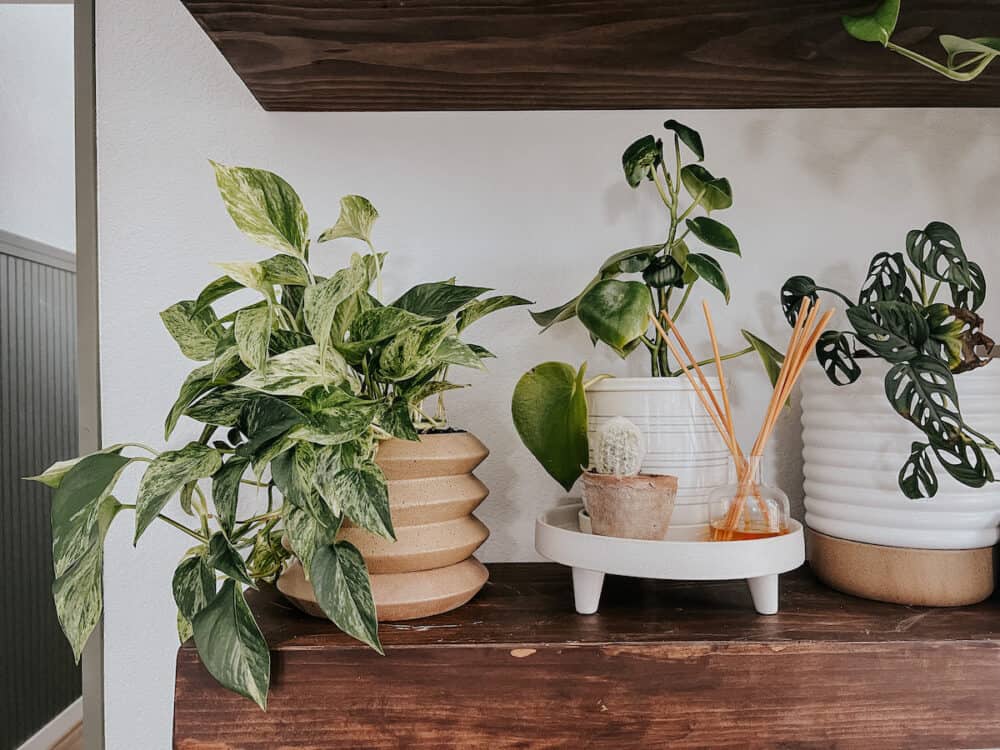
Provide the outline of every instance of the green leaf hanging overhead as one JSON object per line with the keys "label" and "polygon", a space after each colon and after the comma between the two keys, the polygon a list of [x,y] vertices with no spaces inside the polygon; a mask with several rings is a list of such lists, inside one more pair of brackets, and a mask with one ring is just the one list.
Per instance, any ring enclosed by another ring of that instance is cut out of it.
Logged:
{"label": "green leaf hanging overhead", "polygon": [[317,242],[324,242],[340,238],[355,238],[371,244],[371,233],[374,222],[378,217],[378,213],[374,206],[364,197],[357,195],[350,195],[340,198],[340,214],[335,225],[323,232]]}

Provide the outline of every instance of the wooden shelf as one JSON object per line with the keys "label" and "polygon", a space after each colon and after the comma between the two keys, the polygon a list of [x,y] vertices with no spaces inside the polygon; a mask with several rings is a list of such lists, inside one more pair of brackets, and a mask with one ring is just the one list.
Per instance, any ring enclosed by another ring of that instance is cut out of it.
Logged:
{"label": "wooden shelf", "polygon": [[174,743],[178,748],[371,747],[443,748],[450,747],[594,747],[745,747],[753,740],[772,746],[959,747],[1000,746],[1000,718],[995,710],[994,686],[1000,683],[1000,600],[964,609],[921,609],[882,604],[840,595],[818,584],[806,569],[782,577],[781,613],[774,616],[755,615],[744,583],[691,584],[612,578],[606,583],[600,613],[589,617],[574,614],[568,569],[550,564],[491,564],[491,582],[472,603],[454,612],[421,621],[382,625],[383,658],[336,631],[328,622],[303,616],[271,589],[249,597],[272,650],[273,677],[268,712],[216,685],[201,665],[191,642],[181,647],[177,661]]}
{"label": "wooden shelf", "polygon": [[[1000,106],[1000,71],[992,71],[971,84],[957,84],[880,48],[851,39],[840,26],[839,15],[874,5],[874,0],[512,0],[501,3],[386,0],[182,0],[265,109],[303,111],[383,110],[617,109]],[[946,0],[906,3],[896,38],[940,60],[939,33],[966,35],[1000,34],[1000,3]]]}

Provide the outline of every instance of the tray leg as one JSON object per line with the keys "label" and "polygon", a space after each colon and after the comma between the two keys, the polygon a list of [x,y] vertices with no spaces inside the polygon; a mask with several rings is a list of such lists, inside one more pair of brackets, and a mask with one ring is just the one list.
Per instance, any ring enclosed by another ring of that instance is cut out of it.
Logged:
{"label": "tray leg", "polygon": [[746,579],[751,595],[755,609],[758,613],[768,615],[778,613],[778,574],[773,574]]}
{"label": "tray leg", "polygon": [[576,611],[580,614],[593,614],[597,612],[603,585],[605,573],[577,567],[572,567],[572,576]]}

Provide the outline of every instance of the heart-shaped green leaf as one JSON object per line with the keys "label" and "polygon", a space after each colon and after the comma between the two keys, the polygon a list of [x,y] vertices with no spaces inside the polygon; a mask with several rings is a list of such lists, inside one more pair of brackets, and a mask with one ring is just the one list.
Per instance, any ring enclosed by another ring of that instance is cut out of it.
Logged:
{"label": "heart-shaped green leaf", "polygon": [[900,7],[900,0],[883,0],[871,14],[860,16],[842,16],[841,21],[846,31],[856,39],[867,42],[878,42],[884,46],[888,43],[897,23]]}
{"label": "heart-shaped green leaf", "polygon": [[173,596],[178,610],[178,628],[182,643],[193,634],[191,621],[208,603],[216,595],[216,585],[215,574],[200,554],[183,559],[176,569],[172,581]]}
{"label": "heart-shaped green leaf", "polygon": [[416,285],[391,304],[393,307],[402,309],[423,317],[431,319],[443,318],[462,309],[480,295],[491,290],[488,288],[457,285],[449,282],[434,282]]}
{"label": "heart-shaped green leaf", "polygon": [[495,312],[515,306],[519,306],[533,304],[533,302],[517,296],[509,295],[499,295],[482,300],[474,300],[459,312],[458,329],[459,333],[478,320]]}
{"label": "heart-shaped green leaf", "polygon": [[686,224],[691,233],[704,243],[715,248],[740,255],[739,243],[731,230],[722,223],[708,217],[700,217],[687,220]]}
{"label": "heart-shaped green leaf", "polygon": [[703,166],[696,164],[691,164],[681,168],[681,180],[685,188],[692,198],[698,201],[700,205],[708,211],[727,209],[732,205],[732,191],[729,181],[724,178],[716,178]]}
{"label": "heart-shaped green leaf", "polygon": [[366,566],[360,552],[347,541],[323,546],[315,550],[310,567],[310,577],[318,604],[324,612],[342,631],[368,645],[381,654],[383,650],[378,637],[377,617]]}
{"label": "heart-shaped green leaf", "polygon": [[193,480],[209,477],[217,471],[221,464],[220,454],[216,450],[196,442],[192,442],[178,450],[164,452],[150,463],[141,480],[138,489],[135,513],[136,522],[135,535],[136,542],[160,512],[173,495],[179,491],[182,486]]}
{"label": "heart-shaped green leaf", "polygon": [[176,342],[184,356],[195,361],[205,361],[213,358],[221,332],[221,328],[211,307],[205,307],[196,313],[197,304],[195,301],[185,300],[172,305],[160,313],[160,317],[165,327]]}
{"label": "heart-shaped green leaf", "polygon": [[625,282],[613,279],[600,281],[581,298],[577,307],[577,314],[581,322],[593,335],[623,355],[627,345],[639,338],[647,329],[652,308],[648,290],[645,284],[637,282]]}
{"label": "heart-shaped green leaf", "polygon": [[583,384],[585,365],[578,372],[570,365],[558,362],[548,362],[537,366],[521,377],[514,390],[512,401],[513,420],[517,431],[524,444],[549,474],[568,492],[589,461],[587,430],[587,405]]}
{"label": "heart-shaped green leaf", "polygon": [[325,482],[320,488],[321,493],[329,499],[334,498],[342,513],[356,525],[384,538],[395,540],[389,505],[387,485],[383,474],[373,464],[362,468],[346,467],[334,474],[329,482]]}
{"label": "heart-shaped green leaf", "polygon": [[273,322],[272,310],[269,304],[264,306],[244,309],[237,312],[234,327],[234,332],[238,350],[241,359],[249,369],[261,369],[265,364],[268,353],[268,348]]}
{"label": "heart-shaped green leaf", "polygon": [[689,253],[686,260],[689,268],[694,270],[699,276],[721,292],[724,296],[727,304],[730,300],[730,289],[724,272],[719,262],[707,254],[695,253]]}
{"label": "heart-shaped green leaf", "polygon": [[646,135],[633,143],[623,152],[622,163],[627,182],[631,187],[635,188],[645,179],[652,179],[652,172],[662,161],[662,140],[654,139],[652,135]]}
{"label": "heart-shaped green leaf", "polygon": [[208,565],[228,577],[248,586],[255,586],[249,575],[244,559],[239,552],[228,540],[222,532],[216,532],[211,538],[209,544]]}
{"label": "heart-shaped green leaf", "polygon": [[240,483],[250,463],[249,457],[233,455],[214,474],[212,480],[212,497],[217,519],[222,529],[228,534],[233,530],[236,517]]}
{"label": "heart-shaped green leaf", "polygon": [[357,195],[349,195],[341,198],[340,203],[340,214],[335,225],[321,233],[317,242],[324,242],[343,237],[358,239],[370,243],[372,227],[379,214],[373,205],[364,197]]}
{"label": "heart-shaped green leaf", "polygon": [[210,674],[224,687],[250,699],[266,710],[270,673],[270,656],[267,644],[246,602],[240,586],[228,578],[208,604],[195,615],[192,624],[195,643],[202,662]]}
{"label": "heart-shaped green leaf", "polygon": [[302,256],[308,236],[308,218],[298,195],[288,183],[276,174],[264,170],[242,167],[229,167],[212,161],[219,191],[229,214],[238,228],[257,242],[281,251]]}

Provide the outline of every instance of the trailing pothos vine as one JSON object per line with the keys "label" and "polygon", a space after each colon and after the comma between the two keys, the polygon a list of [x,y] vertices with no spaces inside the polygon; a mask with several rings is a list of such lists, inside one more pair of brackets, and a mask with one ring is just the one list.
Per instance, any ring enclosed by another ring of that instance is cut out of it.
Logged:
{"label": "trailing pothos vine", "polygon": [[[781,304],[788,322],[793,325],[803,297],[817,298],[819,291],[834,294],[844,302],[853,331],[826,331],[817,342],[816,356],[830,380],[837,385],[848,385],[861,377],[864,358],[881,358],[891,365],[885,379],[885,393],[896,412],[923,432],[927,440],[912,442],[910,456],[899,471],[899,486],[906,496],[914,499],[934,496],[939,488],[933,458],[952,478],[969,487],[981,487],[995,479],[985,451],[1000,452],[996,443],[968,424],[963,417],[953,375],[987,365],[994,342],[982,332],[983,320],[976,312],[986,299],[986,281],[980,265],[968,260],[957,232],[944,222],[932,222],[923,229],[915,229],[906,234],[906,252],[880,252],[871,259],[868,274],[856,301],[836,290],[821,286],[808,276],[791,276],[781,289]],[[938,299],[947,292],[950,303]]]}
{"label": "trailing pothos vine", "polygon": [[[467,328],[484,315],[528,301],[505,295],[481,298],[488,288],[456,285],[453,279],[417,285],[388,305],[381,300],[381,273],[386,256],[373,245],[372,228],[379,214],[368,200],[354,194],[341,199],[338,222],[318,236],[318,244],[349,238],[364,243],[365,252],[351,254],[348,264],[328,277],[317,274],[310,262],[309,220],[299,196],[286,181],[269,171],[213,164],[220,195],[237,228],[277,253],[265,260],[219,263],[224,273],[193,298],[175,303],[161,313],[162,321],[184,355],[200,364],[186,377],[164,423],[168,440],[183,416],[204,424],[198,439],[176,450],[160,451],[139,443],[121,443],[80,458],[55,464],[34,479],[55,489],[51,513],[55,603],[59,620],[77,658],[100,617],[104,538],[111,523],[122,510],[134,511],[136,543],[153,523],[161,522],[184,534],[192,544],[178,565],[172,581],[180,639],[192,636],[204,665],[220,683],[265,707],[270,677],[269,650],[244,596],[244,587],[276,579],[291,554],[300,559],[322,609],[341,630],[381,652],[376,613],[364,558],[353,545],[336,537],[344,521],[393,540],[386,480],[375,459],[381,439],[419,440],[419,432],[446,426],[441,393],[458,386],[446,378],[450,366],[481,368],[490,351],[461,339]],[[131,466],[144,467],[133,504],[112,494],[121,475]],[[232,294],[249,290],[260,299],[221,315],[214,308]],[[424,402],[438,395],[437,409],[425,409]],[[167,505],[177,496],[181,516]]]}

